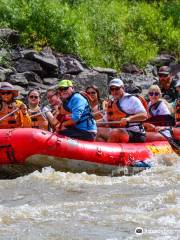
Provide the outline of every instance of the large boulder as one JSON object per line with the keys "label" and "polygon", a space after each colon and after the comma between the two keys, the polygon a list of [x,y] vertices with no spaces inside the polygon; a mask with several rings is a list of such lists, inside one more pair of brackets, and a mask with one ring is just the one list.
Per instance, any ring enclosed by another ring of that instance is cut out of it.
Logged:
{"label": "large boulder", "polygon": [[95,84],[98,88],[100,91],[102,97],[106,97],[108,92],[107,90],[108,82],[108,75],[104,73],[100,73],[96,71],[92,70],[86,70],[76,75],[68,75],[68,74],[63,76],[62,79],[69,79],[73,80],[75,88],[75,89],[79,91],[84,90],[89,86],[90,86],[93,84]]}
{"label": "large boulder", "polygon": [[31,60],[24,59],[20,59],[17,61],[13,62],[13,64],[14,68],[18,71],[17,72],[21,73],[31,71],[36,73],[41,76],[42,74],[43,76],[43,71],[44,71],[41,65],[38,63]]}
{"label": "large boulder", "polygon": [[84,71],[85,70],[83,66],[80,61],[79,61],[75,58],[69,55],[67,55],[57,54],[56,57],[58,61],[59,71],[59,72],[61,75],[68,74],[76,75]]}

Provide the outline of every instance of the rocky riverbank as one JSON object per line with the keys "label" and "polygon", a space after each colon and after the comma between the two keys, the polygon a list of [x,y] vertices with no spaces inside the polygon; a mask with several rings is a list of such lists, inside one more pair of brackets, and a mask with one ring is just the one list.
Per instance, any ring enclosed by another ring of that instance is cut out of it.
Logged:
{"label": "rocky riverbank", "polygon": [[8,81],[17,87],[21,92],[20,98],[24,98],[29,90],[36,88],[40,90],[43,94],[48,89],[56,85],[60,79],[70,79],[74,81],[77,90],[81,90],[89,85],[94,84],[98,86],[103,97],[107,96],[107,83],[114,77],[121,77],[125,84],[130,89],[135,85],[140,86],[145,91],[157,78],[157,70],[159,66],[166,65],[170,66],[174,76],[180,69],[180,65],[174,57],[168,54],[161,54],[149,64],[143,70],[132,64],[124,64],[121,73],[114,69],[108,68],[95,67],[91,68],[84,62],[76,56],[69,54],[58,53],[49,47],[44,47],[41,52],[35,51],[37,50],[25,48],[19,45],[19,40],[20,38],[19,33],[11,29],[0,29],[0,81]]}

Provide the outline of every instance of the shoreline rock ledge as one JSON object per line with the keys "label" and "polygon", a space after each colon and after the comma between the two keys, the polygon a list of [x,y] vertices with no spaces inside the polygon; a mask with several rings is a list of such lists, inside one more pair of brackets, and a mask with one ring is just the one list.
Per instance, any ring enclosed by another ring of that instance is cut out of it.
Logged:
{"label": "shoreline rock ledge", "polygon": [[102,97],[106,97],[108,92],[107,89],[108,82],[115,77],[121,77],[122,79],[127,85],[133,82],[136,85],[141,86],[142,89],[146,89],[156,80],[157,74],[157,67],[163,64],[164,60],[166,64],[171,65],[176,75],[180,68],[180,64],[175,64],[175,58],[170,55],[166,54],[158,56],[151,65],[149,64],[143,71],[133,64],[124,64],[122,67],[123,72],[119,73],[114,69],[109,68],[95,67],[91,68],[77,56],[70,54],[64,54],[53,51],[50,47],[44,47],[41,52],[35,51],[37,50],[25,48],[19,45],[20,34],[16,31],[11,29],[0,29],[0,42],[1,46],[0,51],[0,82],[7,81],[13,84],[20,90],[20,98],[24,98],[29,90],[36,88],[40,90],[43,94],[48,89],[58,84],[58,80],[67,78],[72,80],[75,82],[76,90],[83,90],[89,85],[95,84],[99,87]]}

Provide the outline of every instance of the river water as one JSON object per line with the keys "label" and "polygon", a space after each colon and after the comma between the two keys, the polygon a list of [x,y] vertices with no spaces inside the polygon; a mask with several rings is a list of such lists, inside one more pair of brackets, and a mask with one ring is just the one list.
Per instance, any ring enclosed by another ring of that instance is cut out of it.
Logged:
{"label": "river water", "polygon": [[35,171],[24,176],[13,179],[5,179],[0,180],[0,240],[89,240],[150,239],[170,239],[176,240],[180,239],[180,158],[174,154],[170,156],[162,156],[159,158],[150,159],[153,163],[152,168],[144,171],[136,175],[116,177],[89,175],[85,173],[77,174],[59,172],[50,167],[44,168],[40,171]]}

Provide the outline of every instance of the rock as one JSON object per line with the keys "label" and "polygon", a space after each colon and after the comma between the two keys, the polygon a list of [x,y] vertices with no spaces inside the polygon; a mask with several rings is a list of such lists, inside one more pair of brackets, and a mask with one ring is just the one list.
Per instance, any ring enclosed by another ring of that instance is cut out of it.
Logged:
{"label": "rock", "polygon": [[26,77],[25,78],[25,73],[17,73],[12,75],[11,75],[9,79],[9,82],[15,84],[17,84],[21,86],[27,86],[28,85],[28,81]]}
{"label": "rock", "polygon": [[0,81],[5,81],[12,72],[13,74],[13,70],[11,69],[7,69],[0,67]]}
{"label": "rock", "polygon": [[95,67],[92,69],[100,73],[104,73],[109,75],[113,77],[116,77],[117,73],[117,71],[115,69],[107,68]]}
{"label": "rock", "polygon": [[10,55],[8,51],[4,48],[1,48],[0,51],[0,65],[4,67],[6,64],[7,66],[7,62],[8,64],[10,60]]}
{"label": "rock", "polygon": [[10,54],[12,62],[13,61],[15,61],[21,58],[22,58],[21,52],[17,49],[11,49]]}
{"label": "rock", "polygon": [[58,81],[58,79],[56,78],[44,78],[43,81],[44,84],[47,85],[56,85]]}
{"label": "rock", "polygon": [[31,71],[36,73],[40,75],[40,76],[43,75],[43,69],[39,63],[29,60],[25,59],[21,59],[13,63],[13,65],[17,71],[18,72],[20,72],[21,73],[30,71],[31,73]]}
{"label": "rock", "polygon": [[0,39],[7,41],[12,44],[17,44],[19,41],[20,36],[19,35],[17,31],[7,28],[3,28],[5,29],[0,29]]}
{"label": "rock", "polygon": [[34,61],[40,63],[42,67],[44,67],[48,69],[51,69],[56,70],[58,67],[57,61],[54,55],[53,55],[51,50],[49,49],[51,48],[46,48],[48,49],[43,49],[45,50],[39,53],[35,52],[37,51],[31,50],[26,50],[22,51],[22,55],[23,54],[25,59],[33,60]]}
{"label": "rock", "polygon": [[122,72],[127,73],[135,74],[139,74],[143,73],[141,69],[140,69],[134,64],[123,64],[122,67]]}
{"label": "rock", "polygon": [[158,76],[157,67],[150,64],[147,64],[145,68],[144,67],[144,71],[145,75],[153,77],[154,76]]}
{"label": "rock", "polygon": [[72,75],[76,74],[80,74],[79,73],[84,71],[85,70],[81,63],[77,60],[74,58],[70,56],[66,56],[58,55],[57,57],[59,69],[60,74],[74,74]]}
{"label": "rock", "polygon": [[74,76],[74,82],[76,91],[77,90],[85,90],[86,88],[87,87],[93,84],[94,84],[98,87],[99,91],[100,89],[101,97],[106,97],[108,92],[107,90],[108,76],[108,75],[104,73],[100,73],[96,71],[91,70],[87,70],[85,71],[80,73],[76,76]]}
{"label": "rock", "polygon": [[170,63],[175,62],[175,57],[171,55],[164,53],[166,54],[161,53],[163,54],[158,55],[155,59],[151,61],[152,64],[158,66],[158,67],[162,66],[166,65],[164,66],[169,66]]}
{"label": "rock", "polygon": [[21,52],[22,57],[26,59],[33,60],[34,58],[34,54],[38,54],[36,53],[38,52],[32,49],[23,49]]}
{"label": "rock", "polygon": [[146,93],[148,88],[157,80],[157,78],[149,76],[142,74],[138,75],[125,73],[121,73],[119,77],[121,78],[125,85],[125,87],[128,87],[129,82],[130,83],[138,87],[141,87],[143,91],[143,93]]}
{"label": "rock", "polygon": [[28,90],[31,89],[35,88],[38,89],[45,89],[46,90],[50,88],[48,87],[50,86],[39,83],[35,82],[29,82],[28,86]]}

